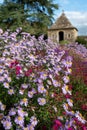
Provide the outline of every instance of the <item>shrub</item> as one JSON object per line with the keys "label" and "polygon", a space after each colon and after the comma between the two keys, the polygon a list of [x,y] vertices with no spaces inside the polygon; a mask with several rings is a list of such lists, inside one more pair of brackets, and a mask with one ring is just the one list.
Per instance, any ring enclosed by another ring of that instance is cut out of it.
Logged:
{"label": "shrub", "polygon": [[85,45],[83,46],[87,47],[87,40],[86,40],[82,37],[77,37],[76,43],[77,42],[80,44]]}

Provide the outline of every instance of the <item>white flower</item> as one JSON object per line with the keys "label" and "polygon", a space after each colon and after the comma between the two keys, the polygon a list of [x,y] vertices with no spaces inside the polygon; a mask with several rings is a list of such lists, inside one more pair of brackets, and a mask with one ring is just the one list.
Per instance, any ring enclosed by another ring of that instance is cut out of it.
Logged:
{"label": "white flower", "polygon": [[24,117],[20,116],[17,116],[15,119],[15,123],[21,126],[23,126],[24,122]]}
{"label": "white flower", "polygon": [[53,106],[54,111],[57,112],[57,107]]}
{"label": "white flower", "polygon": [[0,76],[0,82],[4,82],[5,78],[2,76]]}
{"label": "white flower", "polygon": [[4,82],[3,86],[4,84],[4,88],[7,88],[8,90],[9,86],[9,83],[8,82]]}
{"label": "white flower", "polygon": [[4,105],[0,100],[0,110],[3,111],[5,110],[6,106],[7,105]]}
{"label": "white flower", "polygon": [[54,87],[59,87],[61,84],[56,80],[52,80]]}
{"label": "white flower", "polygon": [[69,104],[65,103],[63,105],[64,110],[67,111],[68,111],[68,105]]}
{"label": "white flower", "polygon": [[28,91],[28,97],[30,98],[34,97],[33,96],[36,92],[36,90],[34,88],[30,91]]}
{"label": "white flower", "polygon": [[38,122],[35,116],[32,116],[30,119],[31,124],[35,127],[36,126]]}
{"label": "white flower", "polygon": [[12,123],[10,121],[6,120],[7,121],[3,121],[3,123],[2,123],[4,128],[7,130],[10,130],[12,126]]}
{"label": "white flower", "polygon": [[22,96],[23,95],[25,90],[24,89],[20,89],[19,92]]}
{"label": "white flower", "polygon": [[67,99],[68,104],[71,108],[73,105],[73,101],[71,99]]}
{"label": "white flower", "polygon": [[9,96],[10,95],[14,94],[14,90],[13,89],[9,89],[8,92]]}
{"label": "white flower", "polygon": [[28,99],[27,98],[23,98],[20,102],[21,105],[27,106],[28,104]]}
{"label": "white flower", "polygon": [[11,77],[8,77],[6,78],[8,82],[11,82]]}
{"label": "white flower", "polygon": [[21,87],[25,89],[29,88],[28,87],[28,84],[22,84]]}
{"label": "white flower", "polygon": [[70,79],[69,80],[69,76],[64,76],[63,79],[64,83],[68,83]]}
{"label": "white flower", "polygon": [[3,74],[4,70],[2,69],[0,69],[0,74]]}
{"label": "white flower", "polygon": [[43,85],[44,84],[38,84],[38,92],[41,93],[45,93],[46,91],[46,90]]}
{"label": "white flower", "polygon": [[39,105],[43,106],[44,105],[46,104],[46,99],[44,98],[38,98],[38,101]]}
{"label": "white flower", "polygon": [[16,114],[16,110],[13,108],[11,108],[10,112],[9,110],[9,115],[12,116]]}
{"label": "white flower", "polygon": [[35,130],[33,125],[31,124],[27,125],[29,126],[23,128],[23,130]]}
{"label": "white flower", "polygon": [[65,96],[68,92],[68,85],[63,84],[65,85],[62,87],[62,91],[64,95],[65,93]]}
{"label": "white flower", "polygon": [[79,111],[78,110],[75,114],[76,118],[78,118],[78,120],[82,122],[84,125],[86,122],[86,121]]}

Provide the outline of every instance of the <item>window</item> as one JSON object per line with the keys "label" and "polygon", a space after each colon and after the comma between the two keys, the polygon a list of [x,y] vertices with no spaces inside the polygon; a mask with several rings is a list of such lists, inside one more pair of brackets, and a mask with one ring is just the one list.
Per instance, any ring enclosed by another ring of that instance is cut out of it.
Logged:
{"label": "window", "polygon": [[72,37],[70,36],[72,35],[68,34],[68,38]]}

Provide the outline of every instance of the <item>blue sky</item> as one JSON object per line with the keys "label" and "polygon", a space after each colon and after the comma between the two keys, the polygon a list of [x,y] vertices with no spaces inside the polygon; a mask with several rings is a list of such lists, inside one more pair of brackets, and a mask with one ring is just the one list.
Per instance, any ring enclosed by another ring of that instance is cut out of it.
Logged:
{"label": "blue sky", "polygon": [[[54,0],[54,4],[55,3],[59,5],[59,9],[53,13],[55,13],[54,17],[55,19],[55,20],[61,15],[62,11],[63,9],[65,13],[68,18],[72,24],[76,27],[77,27],[78,31],[78,34],[81,35],[87,35],[87,0]],[[0,0],[0,2],[1,4],[3,0]]]}
{"label": "blue sky", "polygon": [[58,11],[55,11],[55,16],[54,14],[55,21],[57,17],[58,18],[61,14],[63,9],[65,13],[68,18],[73,25],[78,28],[78,34],[81,35],[87,35],[87,0],[54,0],[54,4],[55,3],[59,5],[59,7]]}
{"label": "blue sky", "polygon": [[4,2],[2,1],[4,0],[0,0],[0,3]]}

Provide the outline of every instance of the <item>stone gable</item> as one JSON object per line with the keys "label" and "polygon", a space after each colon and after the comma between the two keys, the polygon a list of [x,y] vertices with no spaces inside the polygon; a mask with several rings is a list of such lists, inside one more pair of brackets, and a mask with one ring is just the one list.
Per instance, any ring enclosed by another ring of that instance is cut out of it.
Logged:
{"label": "stone gable", "polygon": [[63,40],[73,42],[76,40],[77,36],[77,32],[78,32],[77,28],[72,25],[69,20],[66,16],[65,13],[62,13],[62,14],[56,21],[48,30],[48,38],[52,39],[54,41],[59,42]]}

